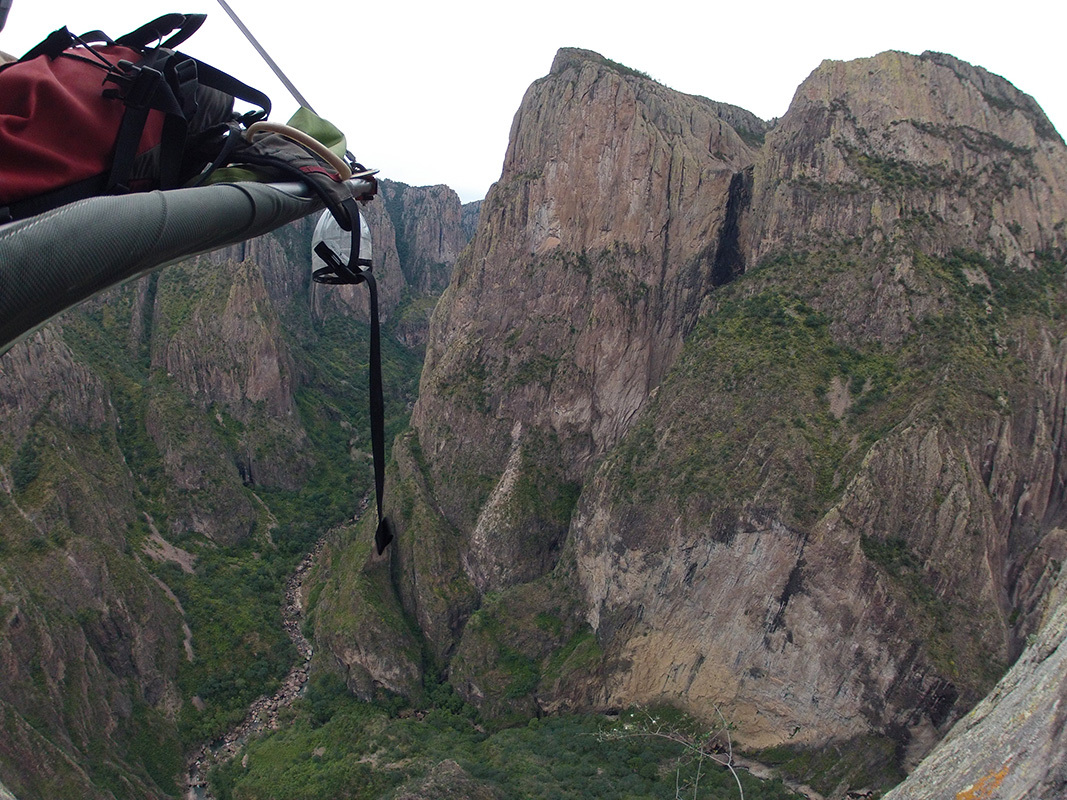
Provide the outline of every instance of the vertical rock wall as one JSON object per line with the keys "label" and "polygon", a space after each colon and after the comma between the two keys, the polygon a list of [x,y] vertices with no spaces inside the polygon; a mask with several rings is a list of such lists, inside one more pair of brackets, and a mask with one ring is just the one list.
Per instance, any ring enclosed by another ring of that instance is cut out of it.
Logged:
{"label": "vertical rock wall", "polygon": [[398,441],[397,518],[402,531],[390,570],[401,601],[462,693],[498,709],[519,707],[487,687],[508,670],[499,653],[518,653],[543,672],[529,696],[543,709],[672,701],[700,715],[726,712],[749,747],[885,736],[904,766],[914,763],[960,714],[980,698],[1017,653],[1057,567],[1054,531],[1062,519],[1063,281],[1067,188],[1065,146],[1033,101],[1004,80],[945,55],[888,53],[851,63],[826,62],[811,75],[773,131],[742,110],[678,94],[588,51],[562,50],[548,75],[531,86],[516,117],[502,175],[482,205],[480,226],[435,314],[412,431]]}

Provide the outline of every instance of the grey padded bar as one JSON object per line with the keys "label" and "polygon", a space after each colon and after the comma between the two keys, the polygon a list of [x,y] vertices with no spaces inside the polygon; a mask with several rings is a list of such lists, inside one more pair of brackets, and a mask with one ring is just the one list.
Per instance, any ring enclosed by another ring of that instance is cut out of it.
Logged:
{"label": "grey padded bar", "polygon": [[[261,235],[324,207],[318,196],[301,183],[263,184],[250,182],[212,185],[203,187],[90,198],[27,219],[0,226],[0,353],[59,313],[106,288],[142,276],[163,266]],[[357,197],[372,187],[370,183],[355,178],[349,183]]]}

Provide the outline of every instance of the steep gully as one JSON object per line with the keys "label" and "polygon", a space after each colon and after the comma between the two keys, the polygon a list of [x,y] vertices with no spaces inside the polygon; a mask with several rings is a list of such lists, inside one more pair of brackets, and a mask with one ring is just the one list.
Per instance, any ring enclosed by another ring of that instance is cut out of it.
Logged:
{"label": "steep gully", "polygon": [[739,218],[741,214],[748,206],[751,200],[753,169],[749,167],[733,175],[729,187],[725,217],[716,248],[711,275],[712,287],[719,287],[731,282],[743,272],[745,261],[739,244],[740,234]]}
{"label": "steep gully", "polygon": [[[265,731],[279,729],[279,713],[301,695],[307,682],[314,648],[301,631],[304,618],[304,611],[301,594],[304,579],[315,564],[326,542],[326,536],[322,536],[299,564],[287,582],[282,610],[283,626],[300,655],[300,659],[291,669],[274,695],[260,697],[250,706],[245,719],[222,737],[204,744],[188,758],[183,783],[183,796],[188,800],[215,800],[208,787],[207,776],[212,767],[226,763],[233,759],[252,736]],[[360,507],[357,518],[369,504],[366,497]]]}
{"label": "steep gully", "polygon": [[[301,657],[286,676],[278,690],[271,696],[262,696],[251,705],[244,719],[224,736],[202,745],[188,758],[183,783],[183,797],[187,800],[215,800],[208,783],[208,774],[213,767],[231,762],[254,735],[278,729],[280,713],[302,695],[308,679],[313,648],[302,632],[305,611],[301,598],[303,582],[316,563],[327,541],[325,534],[299,564],[287,582],[282,614],[284,628]],[[715,243],[707,250],[711,260],[711,285],[717,287],[730,283],[744,271],[744,259],[740,246],[740,217],[751,201],[753,172],[750,166],[734,174],[729,185],[724,222]],[[808,785],[784,778],[773,769],[756,761],[734,754],[734,765],[762,780],[781,779],[793,790],[809,800],[824,800],[823,796]],[[364,498],[355,516],[357,521],[369,505],[369,496]],[[191,651],[187,626],[185,649]]]}

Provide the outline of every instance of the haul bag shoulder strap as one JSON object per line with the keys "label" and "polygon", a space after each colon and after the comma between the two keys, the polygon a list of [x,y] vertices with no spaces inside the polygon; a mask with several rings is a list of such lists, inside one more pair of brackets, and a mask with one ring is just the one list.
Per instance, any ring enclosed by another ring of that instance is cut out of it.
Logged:
{"label": "haul bag shoulder strap", "polygon": [[272,108],[270,99],[266,94],[242,82],[236,78],[210,65],[191,57],[181,54],[195,63],[200,84],[223,92],[257,107],[259,111],[251,112],[243,117],[242,121],[246,126],[268,117]]}
{"label": "haul bag shoulder strap", "polygon": [[[140,50],[155,42],[163,42],[158,46],[169,49],[175,48],[192,36],[202,25],[206,18],[205,14],[187,14],[170,13],[162,16],[119,38],[115,43]],[[162,39],[173,32],[173,36],[164,43]]]}

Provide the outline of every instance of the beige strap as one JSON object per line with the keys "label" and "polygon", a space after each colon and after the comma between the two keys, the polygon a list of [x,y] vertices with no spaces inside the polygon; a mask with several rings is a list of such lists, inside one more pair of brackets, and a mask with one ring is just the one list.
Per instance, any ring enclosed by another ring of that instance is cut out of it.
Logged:
{"label": "beige strap", "polygon": [[353,176],[351,170],[345,162],[323,144],[299,129],[280,123],[268,121],[259,121],[250,126],[243,136],[251,143],[257,133],[276,133],[292,140],[300,144],[313,152],[334,168],[342,181],[347,180]]}

